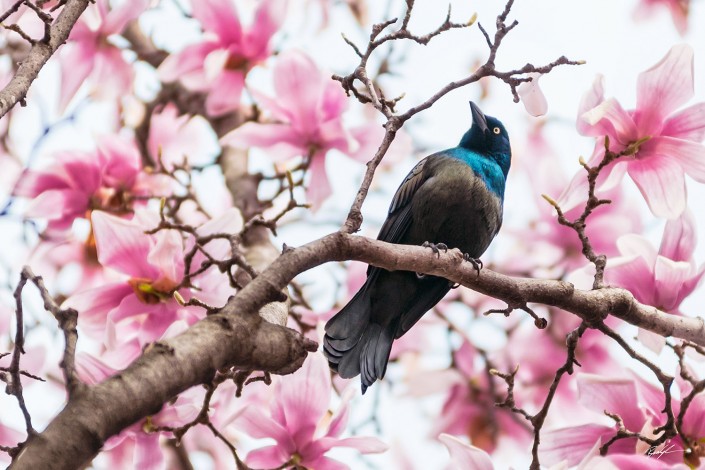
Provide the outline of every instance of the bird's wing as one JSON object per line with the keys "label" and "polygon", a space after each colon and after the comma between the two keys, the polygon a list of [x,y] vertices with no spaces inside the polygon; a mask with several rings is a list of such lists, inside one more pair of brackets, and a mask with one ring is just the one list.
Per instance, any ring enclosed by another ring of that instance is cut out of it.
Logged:
{"label": "bird's wing", "polygon": [[428,177],[428,172],[424,171],[428,157],[420,161],[410,172],[406,177],[397,190],[390,205],[388,215],[383,225],[377,238],[380,240],[395,243],[399,242],[409,228],[411,221],[411,200],[418,189]]}

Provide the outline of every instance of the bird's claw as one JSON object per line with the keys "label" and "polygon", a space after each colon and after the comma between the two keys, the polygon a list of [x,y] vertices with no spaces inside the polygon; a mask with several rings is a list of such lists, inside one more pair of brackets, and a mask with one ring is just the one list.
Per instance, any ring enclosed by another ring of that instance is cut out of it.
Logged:
{"label": "bird's claw", "polygon": [[435,254],[439,257],[440,257],[440,250],[442,250],[446,253],[448,251],[448,247],[445,243],[440,243],[436,244],[426,241],[422,244],[422,247],[426,248],[430,248],[433,252]]}
{"label": "bird's claw", "polygon": [[466,261],[471,263],[476,271],[478,276],[480,275],[480,271],[483,267],[483,262],[478,258],[474,258],[465,252],[463,255],[463,259]]}

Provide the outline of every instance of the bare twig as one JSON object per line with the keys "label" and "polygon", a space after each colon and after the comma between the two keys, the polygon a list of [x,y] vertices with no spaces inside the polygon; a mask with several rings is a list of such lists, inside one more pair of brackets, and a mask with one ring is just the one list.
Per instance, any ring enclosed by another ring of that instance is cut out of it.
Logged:
{"label": "bare twig", "polygon": [[[562,57],[544,66],[538,67],[528,63],[521,68],[505,72],[498,72],[495,67],[496,56],[503,39],[518,23],[506,24],[507,18],[514,0],[507,1],[503,12],[497,17],[495,34],[492,42],[484,29],[490,49],[489,55],[484,64],[468,77],[445,85],[425,101],[400,114],[395,113],[395,107],[400,98],[387,100],[370,77],[367,68],[369,59],[382,45],[389,44],[399,40],[410,40],[423,45],[428,44],[433,38],[450,29],[465,28],[472,26],[476,20],[476,14],[466,23],[455,23],[450,20],[451,14],[450,7],[444,22],[433,31],[425,35],[417,35],[410,32],[408,26],[415,0],[408,0],[406,14],[398,29],[382,34],[385,29],[397,22],[397,18],[373,25],[368,44],[364,50],[345,38],[360,59],[359,63],[351,74],[344,76],[334,75],[333,79],[338,80],[348,95],[353,95],[363,104],[370,103],[386,118],[384,138],[373,158],[368,163],[364,177],[341,231],[348,233],[358,232],[362,222],[361,208],[366,197],[376,169],[387,151],[396,134],[404,123],[420,112],[431,107],[434,103],[451,91],[475,82],[485,77],[494,76],[508,83],[515,94],[517,84],[530,79],[525,74],[536,72],[547,73],[559,65],[575,65],[583,63]],[[362,86],[362,91],[356,87],[358,81]]]}

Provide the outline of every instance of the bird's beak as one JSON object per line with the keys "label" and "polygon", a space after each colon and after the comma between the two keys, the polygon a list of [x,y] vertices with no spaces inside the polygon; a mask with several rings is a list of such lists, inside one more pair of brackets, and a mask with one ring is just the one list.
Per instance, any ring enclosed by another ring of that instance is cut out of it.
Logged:
{"label": "bird's beak", "polygon": [[472,116],[473,126],[477,126],[482,132],[483,134],[487,132],[488,128],[486,117],[480,109],[474,102],[470,101],[470,105]]}

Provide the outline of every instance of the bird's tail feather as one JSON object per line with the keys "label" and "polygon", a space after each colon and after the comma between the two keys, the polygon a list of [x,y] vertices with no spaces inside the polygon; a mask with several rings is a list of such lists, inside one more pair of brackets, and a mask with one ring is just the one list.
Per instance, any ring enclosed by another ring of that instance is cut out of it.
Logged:
{"label": "bird's tail feather", "polygon": [[336,348],[336,340],[327,335],[324,338],[324,351],[332,368],[343,378],[351,378],[361,374],[362,393],[378,379],[384,378],[393,341],[393,328],[385,328],[381,325],[376,323],[368,323],[361,336],[356,343],[349,349],[342,351]]}
{"label": "bird's tail feather", "polygon": [[396,327],[396,323],[385,327],[377,323],[370,322],[370,310],[369,301],[362,290],[341,311],[328,321],[325,327],[326,333],[324,339],[324,352],[331,368],[344,378],[351,378],[361,374],[362,388],[363,392],[378,379],[384,378]]}

